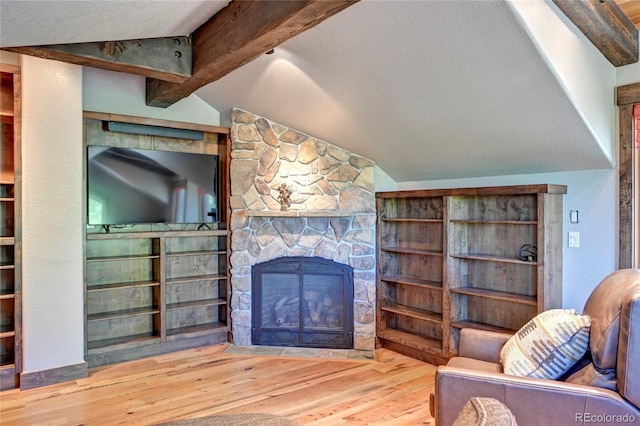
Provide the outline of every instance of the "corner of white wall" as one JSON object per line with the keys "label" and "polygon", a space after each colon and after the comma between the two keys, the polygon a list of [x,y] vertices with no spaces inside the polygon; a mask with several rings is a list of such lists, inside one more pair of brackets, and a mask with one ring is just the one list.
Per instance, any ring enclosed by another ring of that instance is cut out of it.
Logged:
{"label": "corner of white wall", "polygon": [[83,82],[83,110],[161,119],[217,126],[221,125],[219,112],[194,94],[187,97],[166,108],[148,107],[145,102],[146,96],[145,77],[85,67]]}
{"label": "corner of white wall", "polygon": [[397,183],[382,169],[376,165],[374,168],[374,174],[375,192],[390,191],[394,191],[397,187]]}
{"label": "corner of white wall", "polygon": [[22,90],[22,226],[23,372],[35,372],[84,362],[84,327],[82,201],[83,128],[82,115],[82,66],[21,55]]}
{"label": "corner of white wall", "polygon": [[586,37],[558,8],[551,0],[540,1],[512,0],[507,2],[515,17],[521,22],[523,27],[571,101],[598,142],[613,167],[615,165],[616,139],[615,115],[616,111],[615,101],[616,69]]}

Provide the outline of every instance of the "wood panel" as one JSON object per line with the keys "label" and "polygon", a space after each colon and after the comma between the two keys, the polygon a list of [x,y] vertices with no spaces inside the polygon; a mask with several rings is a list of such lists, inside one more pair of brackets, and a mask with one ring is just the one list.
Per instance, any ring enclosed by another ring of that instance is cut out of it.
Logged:
{"label": "wood panel", "polygon": [[640,102],[640,82],[629,85],[618,87],[616,91],[617,104],[619,108],[619,157],[619,216],[618,220],[619,236],[619,252],[618,269],[638,267],[634,262],[635,244],[638,239],[633,219],[634,211],[634,185],[638,185],[634,180],[634,158],[633,105]]}
{"label": "wood panel", "polygon": [[636,63],[639,57],[638,40],[638,30],[615,2],[599,0],[575,0],[571,1],[561,0],[553,0],[556,6],[576,25],[602,54],[616,67]]}
{"label": "wood panel", "polygon": [[385,349],[377,350],[373,360],[279,357],[259,355],[235,355],[224,352],[228,345],[213,345],[129,362],[90,369],[88,377],[22,392],[10,390],[3,393],[0,415],[3,424],[72,424],[76,425],[119,424],[151,425],[179,419],[188,419],[224,413],[267,413],[283,415],[303,425],[360,425],[381,424],[393,426],[418,425],[434,425],[434,420],[429,411],[428,398],[434,384],[435,366]]}

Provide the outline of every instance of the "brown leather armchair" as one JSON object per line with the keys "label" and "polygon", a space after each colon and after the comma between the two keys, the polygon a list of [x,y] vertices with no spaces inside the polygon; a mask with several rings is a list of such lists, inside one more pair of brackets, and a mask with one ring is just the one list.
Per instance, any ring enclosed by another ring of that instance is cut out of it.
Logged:
{"label": "brown leather armchair", "polygon": [[614,272],[605,278],[594,290],[585,304],[584,314],[591,317],[589,348],[585,357],[559,380],[548,380],[503,374],[499,359],[500,350],[511,335],[470,329],[461,330],[457,357],[451,358],[446,366],[439,367],[436,374],[434,394],[430,398],[431,411],[438,425],[447,426],[453,424],[466,402],[473,397],[487,397],[494,398],[506,405],[513,414],[519,426],[534,425],[549,425],[640,424],[640,270],[628,269]]}

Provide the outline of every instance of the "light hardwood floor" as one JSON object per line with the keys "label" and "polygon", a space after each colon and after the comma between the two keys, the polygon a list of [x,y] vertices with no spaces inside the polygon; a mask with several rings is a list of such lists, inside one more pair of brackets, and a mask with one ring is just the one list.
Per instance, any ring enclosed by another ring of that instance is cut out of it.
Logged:
{"label": "light hardwood floor", "polygon": [[24,391],[12,390],[0,392],[0,424],[6,425],[151,425],[172,420],[199,417],[220,413],[257,412],[284,415],[302,424],[317,425],[433,425],[434,421],[430,414],[428,400],[434,382],[435,366],[383,349],[375,350],[375,360],[354,360],[245,355],[223,353],[227,346],[223,344],[182,351],[134,361],[91,369],[88,378]]}

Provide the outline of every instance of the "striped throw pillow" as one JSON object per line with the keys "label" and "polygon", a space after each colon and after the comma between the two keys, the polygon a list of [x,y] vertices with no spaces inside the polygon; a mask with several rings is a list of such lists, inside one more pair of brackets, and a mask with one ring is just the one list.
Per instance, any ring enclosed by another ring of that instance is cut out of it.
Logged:
{"label": "striped throw pillow", "polygon": [[589,344],[590,318],[585,315],[579,315],[572,309],[554,309],[541,313],[527,323],[513,336],[509,339],[501,351],[500,358],[504,373],[521,376],[548,379],[556,379],[560,377],[576,363],[586,352]]}

